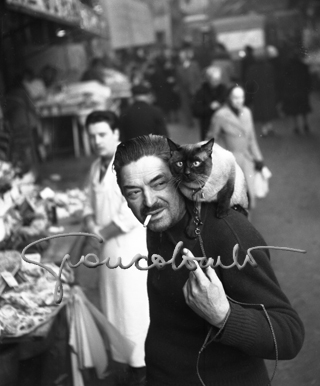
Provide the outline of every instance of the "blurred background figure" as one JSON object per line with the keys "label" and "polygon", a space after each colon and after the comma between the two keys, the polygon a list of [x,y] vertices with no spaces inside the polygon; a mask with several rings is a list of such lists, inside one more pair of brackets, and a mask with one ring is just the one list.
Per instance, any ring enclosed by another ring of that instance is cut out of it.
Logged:
{"label": "blurred background figure", "polygon": [[[244,48],[244,55],[241,60],[241,74],[240,79],[242,83],[244,86],[245,88],[246,78],[246,74],[248,69],[255,61],[254,50],[252,46],[248,45],[247,44]],[[248,96],[246,94],[246,103],[247,101]],[[248,104],[250,104],[251,103],[250,99]]]}
{"label": "blurred background figure", "polygon": [[222,83],[222,73],[219,68],[214,66],[210,66],[205,70],[204,79],[201,88],[197,92],[193,99],[192,108],[193,115],[198,118],[200,127],[201,135],[201,140],[205,140],[207,132],[209,128],[211,119],[213,115],[221,106],[224,101],[227,87]]}
{"label": "blurred background figure", "polygon": [[176,122],[178,119],[178,112],[180,105],[180,101],[177,84],[176,73],[176,60],[174,57],[173,51],[167,47],[163,47],[160,52],[148,66],[146,73],[146,80],[149,82],[155,97],[155,105],[161,109],[165,116],[167,122]]}
{"label": "blurred background figure", "polygon": [[232,85],[227,92],[227,101],[214,115],[211,122],[210,128],[207,135],[207,139],[215,138],[216,142],[226,149],[233,153],[239,165],[243,171],[247,182],[248,195],[249,199],[249,209],[255,208],[256,204],[255,190],[254,181],[255,171],[261,171],[264,165],[263,157],[257,141],[251,112],[249,108],[244,105],[245,99],[245,93],[243,88],[238,85]]}
{"label": "blurred background figure", "polygon": [[194,124],[193,119],[191,108],[192,101],[195,94],[201,85],[202,77],[200,68],[198,64],[194,58],[194,52],[190,42],[185,42],[179,52],[179,63],[177,67],[177,83],[179,90],[181,106],[181,109],[183,120],[186,126],[191,128]]}
{"label": "blurred background figure", "polygon": [[[84,209],[84,219],[85,231],[102,236],[105,241],[98,255],[101,261],[109,257],[111,266],[115,265],[119,256],[124,266],[128,266],[136,254],[141,254],[146,257],[146,231],[133,215],[120,191],[112,165],[113,156],[119,143],[119,134],[118,117],[112,111],[94,111],[86,118],[86,125],[95,153],[99,157],[93,163],[90,170],[86,190],[86,201]],[[105,264],[95,269],[99,271],[98,282],[102,312],[118,333],[109,336],[111,355],[114,362],[111,366],[114,370],[115,386],[132,385],[140,386],[144,385],[145,368],[144,353],[144,344],[149,324],[149,310],[146,285],[147,272],[136,269],[109,269]],[[99,244],[90,237],[87,253],[91,253],[97,249],[92,243]]]}
{"label": "blurred background figure", "polygon": [[293,130],[295,134],[300,134],[302,129],[305,133],[309,133],[308,115],[311,111],[310,101],[311,83],[311,78],[308,66],[303,62],[301,52],[293,51],[290,55],[284,66],[281,85],[282,95],[282,109],[283,113],[293,118],[292,119]]}
{"label": "blurred background figure", "polygon": [[123,141],[138,136],[150,134],[154,134],[168,136],[167,126],[162,111],[157,107],[152,104],[154,99],[150,87],[143,85],[137,85],[132,88],[133,102],[120,116],[120,126],[121,138]]}
{"label": "blurred background figure", "polygon": [[42,96],[45,89],[43,85],[34,75],[32,71],[27,69],[22,74],[17,76],[14,84],[7,94],[5,99],[6,111],[6,115],[10,132],[11,141],[10,145],[11,160],[14,165],[19,167],[23,173],[30,171],[37,177],[38,175],[38,166],[39,162],[44,156],[41,151],[41,127],[38,115],[33,101]]}
{"label": "blurred background figure", "polygon": [[246,48],[249,53],[249,57],[245,63],[245,70],[243,74],[244,77],[243,82],[246,94],[246,104],[252,111],[254,120],[262,124],[261,131],[263,135],[267,135],[273,131],[272,121],[277,117],[277,111],[276,106],[277,102],[276,97],[275,74],[274,67],[269,60],[268,51],[265,49],[263,53],[260,57],[255,57],[254,50]]}
{"label": "blurred background figure", "polygon": [[234,64],[229,53],[226,48],[223,44],[218,42],[215,46],[214,54],[212,62],[210,67],[215,67],[220,70],[221,74],[221,82],[224,86],[229,87],[235,80],[235,71]]}
{"label": "blurred background figure", "polygon": [[57,81],[58,71],[56,67],[46,64],[40,71],[40,75],[47,89],[52,89],[56,87],[57,85]]}
{"label": "blurred background figure", "polygon": [[103,84],[105,82],[103,73],[105,66],[102,58],[97,57],[92,59],[89,66],[85,72],[83,74],[81,78],[81,81],[88,81],[95,80]]}

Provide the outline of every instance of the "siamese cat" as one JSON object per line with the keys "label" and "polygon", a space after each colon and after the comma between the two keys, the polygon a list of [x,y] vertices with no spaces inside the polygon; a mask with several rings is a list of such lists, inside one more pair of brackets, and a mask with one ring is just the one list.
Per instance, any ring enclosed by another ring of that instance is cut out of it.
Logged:
{"label": "siamese cat", "polygon": [[184,196],[193,201],[200,202],[206,202],[217,201],[217,206],[216,217],[221,218],[226,216],[230,207],[236,205],[240,205],[243,209],[248,209],[248,202],[246,182],[243,172],[237,163],[233,154],[214,143],[214,139],[196,144],[179,145],[168,139],[171,155],[169,162],[169,166],[175,182]]}

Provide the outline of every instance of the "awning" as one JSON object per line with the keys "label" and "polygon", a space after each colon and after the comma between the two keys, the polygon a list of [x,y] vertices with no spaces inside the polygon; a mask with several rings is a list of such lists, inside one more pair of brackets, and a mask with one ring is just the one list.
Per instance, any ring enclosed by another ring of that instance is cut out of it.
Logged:
{"label": "awning", "polygon": [[106,36],[107,33],[105,23],[93,9],[83,4],[78,0],[44,0],[30,1],[26,2],[25,0],[6,0],[6,4],[8,8],[18,12],[22,12],[30,15],[62,24],[77,27],[87,32],[100,36]]}
{"label": "awning", "polygon": [[101,3],[105,17],[108,21],[111,45],[114,49],[118,49],[146,45],[151,44],[155,42],[155,35],[152,15],[148,5],[134,0],[109,0]]}

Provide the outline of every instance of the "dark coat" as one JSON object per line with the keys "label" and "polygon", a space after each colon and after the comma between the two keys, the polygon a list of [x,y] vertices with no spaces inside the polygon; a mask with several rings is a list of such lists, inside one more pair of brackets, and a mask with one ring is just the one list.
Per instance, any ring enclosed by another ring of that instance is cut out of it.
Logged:
{"label": "dark coat", "polygon": [[245,76],[246,104],[253,109],[252,110],[255,121],[267,122],[277,118],[276,101],[275,74],[273,65],[267,60],[257,60],[248,67]]}
{"label": "dark coat", "polygon": [[166,124],[163,114],[160,109],[143,101],[136,101],[121,115],[120,120],[120,135],[122,140],[127,140],[138,136],[151,134],[155,134],[159,135],[168,136]]}
{"label": "dark coat", "polygon": [[212,109],[211,106],[212,102],[217,101],[221,106],[224,101],[225,96],[226,92],[226,87],[221,84],[213,88],[208,82],[204,82],[201,88],[197,92],[193,99],[192,104],[192,112],[195,117],[199,119],[200,126],[201,132],[201,139],[204,139],[209,128],[212,116],[217,109]]}
{"label": "dark coat", "polygon": [[310,112],[311,110],[309,98],[309,95],[311,87],[311,79],[309,71],[307,65],[298,59],[293,59],[292,61],[288,62],[284,69],[282,79],[282,108],[284,113],[288,115],[295,115],[306,114]]}

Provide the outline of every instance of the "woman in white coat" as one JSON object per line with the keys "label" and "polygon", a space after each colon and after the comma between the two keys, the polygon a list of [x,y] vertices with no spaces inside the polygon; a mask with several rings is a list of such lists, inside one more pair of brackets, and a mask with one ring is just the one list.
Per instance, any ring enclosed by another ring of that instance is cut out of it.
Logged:
{"label": "woman in white coat", "polygon": [[207,135],[207,139],[213,138],[223,147],[233,153],[239,165],[243,170],[247,183],[250,209],[254,208],[256,204],[254,181],[255,171],[261,171],[264,165],[263,161],[263,157],[256,138],[252,114],[249,108],[244,106],[245,96],[243,88],[238,85],[233,85],[229,90],[227,94],[227,102],[216,112],[212,118],[210,127]]}
{"label": "woman in white coat", "polygon": [[[113,112],[96,111],[90,114],[87,118],[86,124],[92,144],[99,158],[92,164],[86,189],[87,199],[85,208],[84,219],[87,231],[101,235],[105,240],[100,253],[100,261],[110,258],[110,266],[115,266],[120,256],[123,265],[129,265],[137,254],[147,256],[146,237],[146,231],[132,213],[119,189],[112,166],[114,153],[119,142],[119,132],[117,128],[117,118]],[[127,269],[116,268],[111,270],[105,264],[97,269],[100,269],[99,282],[102,312],[117,331],[117,336],[109,336],[113,361],[129,365],[132,373],[136,380],[142,379],[145,368],[144,355],[144,344],[149,324],[149,310],[146,285],[147,271],[138,270],[134,265]]]}

